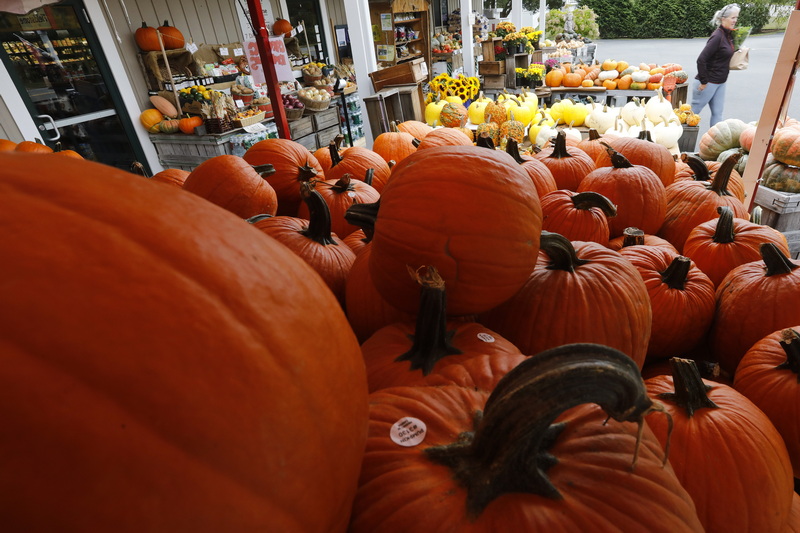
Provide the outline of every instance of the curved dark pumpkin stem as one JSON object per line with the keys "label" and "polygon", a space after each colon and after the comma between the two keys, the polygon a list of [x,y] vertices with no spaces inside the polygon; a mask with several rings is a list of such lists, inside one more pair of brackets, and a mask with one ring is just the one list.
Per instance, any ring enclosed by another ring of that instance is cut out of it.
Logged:
{"label": "curved dark pumpkin stem", "polygon": [[722,162],[715,174],[712,182],[706,187],[710,190],[714,191],[720,196],[733,196],[727,189],[731,174],[735,167],[741,157],[741,153],[733,153]]}
{"label": "curved dark pumpkin stem", "polygon": [[244,220],[247,222],[251,224],[253,224],[266,219],[271,218],[274,216],[266,213],[264,214],[255,215]]}
{"label": "curved dark pumpkin stem", "polygon": [[787,369],[793,371],[797,376],[797,382],[800,383],[800,334],[792,328],[786,328],[781,333],[781,345],[786,353],[787,359],[785,362],[775,368],[779,370]]}
{"label": "curved dark pumpkin stem", "polygon": [[705,162],[699,156],[683,153],[681,156],[681,160],[689,166],[694,175],[692,180],[699,181],[710,181],[711,178],[709,170]]}
{"label": "curved dark pumpkin stem", "polygon": [[706,395],[713,387],[705,384],[701,377],[695,361],[690,359],[672,358],[670,361],[675,391],[671,393],[665,393],[659,394],[659,398],[671,401],[686,411],[687,416],[691,418],[696,411],[703,408],[715,409],[719,407]]}
{"label": "curved dark pumpkin stem", "polygon": [[332,191],[337,194],[342,194],[350,191],[356,190],[352,183],[352,177],[350,173],[346,173],[332,185],[328,188]]}
{"label": "curved dark pumpkin stem", "polygon": [[550,259],[546,268],[550,270],[563,270],[569,272],[574,272],[576,268],[589,262],[589,261],[578,258],[575,250],[571,242],[565,237],[557,233],[542,231],[540,239],[540,249],[546,253]]}
{"label": "curved dark pumpkin stem", "polygon": [[[529,493],[556,500],[564,498],[547,476],[547,470],[559,462],[548,450],[569,422],[554,424],[555,419],[569,408],[586,403],[597,403],[612,418],[619,421],[634,421],[643,429],[644,416],[659,409],[648,396],[637,366],[629,357],[616,349],[594,344],[570,344],[547,350],[525,360],[501,379],[487,401],[474,433],[462,434],[461,439],[453,444],[425,449],[425,453],[433,461],[449,467],[458,483],[467,490],[467,515],[474,519],[495,499],[506,493]],[[640,438],[631,451],[635,468]]]}
{"label": "curved dark pumpkin stem", "polygon": [[762,243],[760,246],[760,252],[763,260],[766,266],[766,277],[783,274],[787,274],[791,272],[799,266],[786,257],[780,249],[773,243]]}
{"label": "curved dark pumpkin stem", "polygon": [[625,168],[629,168],[634,167],[627,158],[605,142],[601,140],[601,144],[605,147],[608,154],[611,160],[612,166],[616,169]]}
{"label": "curved dark pumpkin stem", "polygon": [[320,244],[327,245],[338,245],[331,235],[331,220],[329,207],[320,193],[313,188],[313,184],[305,181],[301,186],[301,195],[309,210],[309,223],[306,229],[300,232],[301,234],[314,241]]}
{"label": "curved dark pumpkin stem", "polygon": [[666,270],[661,273],[662,282],[667,285],[670,289],[680,290],[684,290],[690,269],[691,265],[691,260],[684,256],[676,256]]}
{"label": "curved dark pumpkin stem", "polygon": [[576,194],[571,197],[574,207],[581,210],[588,210],[594,208],[598,208],[604,213],[606,217],[612,217],[616,216],[617,212],[616,206],[606,197],[598,193],[590,191],[587,191]]}
{"label": "curved dark pumpkin stem", "polygon": [[298,169],[298,180],[302,182],[306,182],[311,180],[317,177],[318,171],[314,167],[310,166],[309,162],[307,160],[306,164]]}
{"label": "curved dark pumpkin stem", "polygon": [[361,203],[351,205],[346,211],[344,217],[347,222],[362,229],[365,234],[364,242],[370,242],[374,235],[374,228],[378,215],[380,204],[380,199],[376,202],[372,203]]}
{"label": "curved dark pumpkin stem", "polygon": [[636,139],[643,140],[650,142],[654,142],[651,135],[650,131],[645,129],[642,129],[639,133]]}
{"label": "curved dark pumpkin stem", "polygon": [[644,231],[638,228],[632,227],[627,227],[623,232],[623,242],[622,247],[636,246],[645,244],[645,235]]}
{"label": "curved dark pumpkin stem", "polygon": [[[263,179],[276,173],[275,167],[271,164],[264,164],[262,165],[258,165],[252,166],[255,172],[259,174]],[[314,171],[314,175],[316,175],[316,171]]]}
{"label": "curved dark pumpkin stem", "polygon": [[490,134],[484,131],[479,134],[476,142],[476,146],[480,147],[487,148],[494,150],[496,148],[493,140]]}
{"label": "curved dark pumpkin stem", "polygon": [[412,347],[409,351],[397,357],[396,361],[410,361],[410,370],[421,370],[424,375],[429,375],[438,361],[449,355],[463,353],[450,344],[455,331],[447,331],[446,304],[445,284],[435,267],[429,266],[416,271],[409,269],[409,273],[414,277],[421,287],[419,312],[417,318]]}
{"label": "curved dark pumpkin stem", "polygon": [[566,133],[562,130],[558,130],[554,143],[552,153],[548,157],[552,158],[559,159],[570,157],[575,157],[569,151],[566,142]]}
{"label": "curved dark pumpkin stem", "polygon": [[420,139],[416,138],[414,138],[412,142],[412,145],[416,148],[418,148],[422,141]]}
{"label": "curved dark pumpkin stem", "polygon": [[730,243],[735,241],[734,222],[733,212],[729,206],[719,206],[716,211],[720,214],[716,227],[712,240],[716,243]]}
{"label": "curved dark pumpkin stem", "polygon": [[137,175],[148,178],[151,177],[147,173],[143,164],[138,161],[134,161],[131,165],[130,172]]}
{"label": "curved dark pumpkin stem", "polygon": [[506,152],[520,165],[526,162],[525,161],[520,153],[519,148],[518,142],[513,138],[509,137],[506,144]]}
{"label": "curved dark pumpkin stem", "polygon": [[590,128],[588,132],[588,136],[587,140],[590,141],[597,141],[603,138],[595,128]]}

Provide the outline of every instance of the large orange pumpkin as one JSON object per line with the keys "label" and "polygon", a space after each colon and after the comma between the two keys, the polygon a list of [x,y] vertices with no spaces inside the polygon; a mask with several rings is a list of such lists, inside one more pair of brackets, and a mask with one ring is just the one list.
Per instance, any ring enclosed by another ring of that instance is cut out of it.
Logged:
{"label": "large orange pumpkin", "polygon": [[273,35],[278,36],[283,35],[289,33],[293,30],[292,24],[286,19],[278,18],[273,24],[272,29]]}
{"label": "large orange pumpkin", "polygon": [[0,492],[4,531],[187,531],[346,531],[366,437],[367,399],[365,371],[358,344],[335,298],[315,272],[284,247],[230,213],[198,197],[170,187],[158,187],[144,179],[106,165],[45,155],[0,154],[0,224],[4,229],[4,256],[0,264],[0,308],[4,309],[0,350],[0,418]]}
{"label": "large orange pumpkin", "polygon": [[166,50],[180,49],[184,47],[185,41],[183,34],[176,28],[168,24],[168,21],[165,20],[163,24],[157,28],[157,31],[161,33],[163,44]]}
{"label": "large orange pumpkin", "polygon": [[145,22],[142,22],[142,26],[135,31],[134,36],[135,41],[139,48],[144,51],[160,51],[160,46],[157,29],[153,27],[149,27]]}
{"label": "large orange pumpkin", "polygon": [[528,358],[501,379],[490,396],[485,389],[452,385],[433,387],[394,387],[370,395],[370,431],[349,533],[466,532],[512,531],[561,532],[617,532],[686,533],[703,531],[688,493],[681,486],[671,468],[663,464],[664,452],[646,425],[641,427],[643,437],[638,441],[636,423],[652,406],[635,365],[619,352],[595,345],[569,345]]}
{"label": "large orange pumpkin", "polygon": [[[376,286],[387,301],[402,310],[413,313],[418,309],[419,287],[408,274],[408,268],[416,269],[424,265],[437,268],[448,288],[448,310],[453,315],[465,315],[485,311],[510,297],[522,286],[536,262],[541,224],[541,209],[535,187],[528,176],[507,153],[473,146],[447,146],[420,150],[405,159],[394,168],[392,178],[382,193],[379,213],[372,245],[370,269]],[[492,260],[487,262],[487,253],[491,253]]]}

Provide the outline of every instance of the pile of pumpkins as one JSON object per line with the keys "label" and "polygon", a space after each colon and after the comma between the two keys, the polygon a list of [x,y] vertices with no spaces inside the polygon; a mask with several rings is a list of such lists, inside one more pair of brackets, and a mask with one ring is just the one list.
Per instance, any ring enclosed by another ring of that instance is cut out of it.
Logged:
{"label": "pile of pumpkins", "polygon": [[[672,103],[664,97],[659,86],[655,95],[645,101],[635,98],[621,107],[611,106],[594,102],[584,103],[567,98],[558,101],[549,107],[539,105],[539,99],[533,91],[525,90],[517,94],[501,92],[494,101],[481,93],[466,108],[458,96],[441,97],[428,104],[425,109],[425,120],[428,125],[458,128],[471,137],[488,132],[496,146],[500,146],[510,135],[519,143],[527,140],[538,148],[542,148],[561,130],[565,131],[568,138],[577,143],[582,140],[582,132],[576,128],[583,126],[594,129],[601,134],[615,134],[621,136],[636,137],[648,130],[654,141],[662,145],[675,155],[679,153],[679,140],[683,133],[683,124],[688,120],[686,109],[673,109]],[[690,122],[696,125],[700,116],[694,115]]]}
{"label": "pile of pumpkins", "polygon": [[[525,153],[511,134],[502,149],[479,145],[458,129],[408,120],[377,136],[373,148],[331,146],[312,152],[290,139],[266,139],[239,156],[209,158],[179,180],[164,182],[78,159],[0,150],[0,226],[7,229],[0,271],[2,385],[0,448],[4,530],[132,531],[280,531],[374,533],[468,531],[800,532],[800,496],[794,493],[793,476],[800,474],[800,421],[794,408],[800,389],[800,261],[790,258],[784,235],[748,220],[734,153],[716,168],[692,155],[676,161],[666,147],[645,139],[606,132],[572,144],[563,130],[537,153]],[[716,137],[700,146],[708,155],[728,144],[721,126]]]}
{"label": "pile of pumpkins", "polygon": [[672,77],[678,85],[687,81],[688,75],[681,65],[676,63],[667,63],[662,65],[642,63],[637,66],[631,65],[627,62],[607,59],[600,63],[595,63],[588,65],[581,63],[574,65],[570,63],[562,63],[552,69],[545,75],[544,82],[547,87],[602,87],[608,90],[654,90],[663,86],[665,77]]}

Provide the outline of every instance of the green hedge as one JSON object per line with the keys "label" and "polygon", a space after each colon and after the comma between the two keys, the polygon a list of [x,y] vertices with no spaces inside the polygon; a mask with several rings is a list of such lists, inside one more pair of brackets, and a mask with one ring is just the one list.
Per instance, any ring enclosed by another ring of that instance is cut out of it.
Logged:
{"label": "green hedge", "polygon": [[[707,36],[715,29],[710,23],[711,19],[716,11],[731,2],[724,0],[581,0],[578,5],[589,9],[596,14],[601,39],[628,38],[686,38]],[[770,4],[785,4],[787,1],[769,2],[762,0],[755,0],[750,2],[738,2],[742,9],[737,25],[753,27],[753,33],[760,30],[770,21]]]}

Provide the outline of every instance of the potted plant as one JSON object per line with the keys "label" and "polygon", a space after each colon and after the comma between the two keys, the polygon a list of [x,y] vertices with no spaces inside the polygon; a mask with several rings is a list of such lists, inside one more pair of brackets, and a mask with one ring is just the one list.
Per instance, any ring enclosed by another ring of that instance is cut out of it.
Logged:
{"label": "potted plant", "polygon": [[504,38],[507,34],[516,32],[516,27],[512,22],[508,21],[501,21],[496,27],[494,32],[497,37]]}
{"label": "potted plant", "polygon": [[528,68],[526,75],[528,82],[528,87],[537,87],[542,85],[543,78],[545,73],[545,66],[541,63],[531,63]]}
{"label": "potted plant", "polygon": [[534,29],[533,27],[524,27],[519,31],[528,38],[528,43],[526,47],[526,52],[531,53],[535,50],[540,49],[540,40],[542,33],[542,31]]}
{"label": "potted plant", "polygon": [[503,37],[503,42],[509,54],[519,54],[524,53],[528,40],[526,36],[520,32],[510,32]]}

